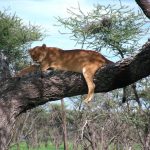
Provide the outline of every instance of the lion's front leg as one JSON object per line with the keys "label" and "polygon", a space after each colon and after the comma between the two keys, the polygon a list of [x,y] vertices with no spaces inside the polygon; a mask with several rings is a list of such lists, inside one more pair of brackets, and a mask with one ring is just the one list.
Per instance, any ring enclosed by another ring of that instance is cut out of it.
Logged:
{"label": "lion's front leg", "polygon": [[45,72],[49,69],[49,65],[42,63],[44,64],[40,64],[41,77],[42,79],[44,76],[44,72]]}

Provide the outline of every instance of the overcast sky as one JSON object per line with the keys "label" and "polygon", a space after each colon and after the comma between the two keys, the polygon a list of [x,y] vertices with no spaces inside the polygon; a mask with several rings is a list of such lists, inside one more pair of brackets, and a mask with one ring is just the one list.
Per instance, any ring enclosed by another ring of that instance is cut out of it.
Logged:
{"label": "overcast sky", "polygon": [[[67,8],[69,8],[73,7],[77,8],[79,3],[82,10],[86,12],[86,11],[90,11],[93,7],[93,5],[99,3],[103,5],[114,4],[114,5],[118,5],[120,4],[120,0],[0,0],[0,10],[3,11],[4,9],[8,9],[11,14],[16,13],[16,15],[23,19],[25,23],[31,22],[33,24],[42,26],[42,28],[47,30],[47,34],[50,35],[42,41],[40,42],[35,42],[34,45],[39,45],[44,43],[50,46],[61,47],[59,48],[66,49],[71,49],[75,47],[75,42],[70,40],[69,41],[69,36],[64,35],[66,36],[61,35],[58,31],[58,27],[54,26],[54,24],[58,24],[56,21],[55,17],[59,16],[64,17],[68,16],[67,15]],[[135,9],[139,9],[139,8],[135,2],[135,0],[121,0],[122,4],[129,5],[133,8]],[[80,48],[79,45],[78,48]]]}

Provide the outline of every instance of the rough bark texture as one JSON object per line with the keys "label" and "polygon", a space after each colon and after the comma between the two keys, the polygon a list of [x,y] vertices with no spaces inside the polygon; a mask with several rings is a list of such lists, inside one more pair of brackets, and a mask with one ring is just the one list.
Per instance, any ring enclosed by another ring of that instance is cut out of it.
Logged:
{"label": "rough bark texture", "polygon": [[150,0],[135,0],[144,13],[150,20]]}
{"label": "rough bark texture", "polygon": [[3,80],[7,79],[5,78],[10,78],[11,76],[9,65],[9,63],[7,58],[1,51],[0,54],[0,81]]}
{"label": "rough bark texture", "polygon": [[[0,83],[0,125],[0,150],[6,150],[10,140],[11,136],[11,130],[15,122],[17,116],[23,112],[29,109],[33,108],[37,106],[45,103],[48,101],[53,101],[61,99],[65,97],[69,97],[77,95],[86,94],[87,92],[87,86],[82,74],[70,72],[58,71],[51,71],[45,74],[43,78],[40,77],[40,73],[38,73],[28,77],[20,78],[9,79]],[[141,79],[150,75],[150,42],[147,42],[140,51],[135,57],[131,57],[105,67],[102,69],[97,71],[95,75],[94,81],[96,85],[95,92],[107,92],[115,89],[124,87]]]}

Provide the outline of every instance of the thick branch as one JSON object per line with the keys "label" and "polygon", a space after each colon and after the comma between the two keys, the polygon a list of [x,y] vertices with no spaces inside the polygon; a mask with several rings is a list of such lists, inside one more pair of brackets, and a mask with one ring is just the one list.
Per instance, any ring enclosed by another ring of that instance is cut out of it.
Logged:
{"label": "thick branch", "polygon": [[139,6],[143,11],[146,16],[150,19],[150,0],[135,0]]}
{"label": "thick branch", "polygon": [[[65,97],[69,97],[77,95],[86,94],[87,92],[87,86],[82,74],[72,72],[56,71],[51,71],[43,76],[45,78],[41,78],[39,74],[33,75],[35,76],[25,77],[20,79],[16,78],[12,80],[12,79],[6,80],[8,81],[1,82],[0,97],[0,104],[7,105],[9,105],[13,112],[16,112],[16,116],[17,115],[22,112],[34,107],[45,103],[48,101],[53,101],[61,99]],[[142,48],[139,53],[134,57],[128,58],[111,65],[107,66],[102,69],[97,71],[94,80],[96,87],[95,92],[107,92],[115,89],[124,87],[141,79],[150,75],[150,42],[147,42]]]}

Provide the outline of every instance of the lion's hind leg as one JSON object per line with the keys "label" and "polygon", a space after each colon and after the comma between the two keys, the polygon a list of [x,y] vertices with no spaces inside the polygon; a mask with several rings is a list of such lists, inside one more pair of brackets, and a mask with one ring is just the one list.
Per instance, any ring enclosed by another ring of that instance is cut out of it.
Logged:
{"label": "lion's hind leg", "polygon": [[37,71],[39,67],[38,65],[33,65],[29,66],[23,69],[16,74],[15,77],[22,77],[23,76]]}
{"label": "lion's hind leg", "polygon": [[95,73],[99,67],[91,65],[87,65],[89,66],[83,68],[83,75],[86,81],[88,88],[88,93],[86,99],[84,101],[87,103],[91,101],[94,95],[95,85],[93,81],[93,78]]}

